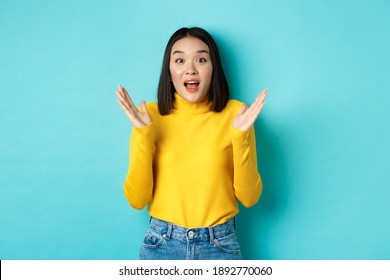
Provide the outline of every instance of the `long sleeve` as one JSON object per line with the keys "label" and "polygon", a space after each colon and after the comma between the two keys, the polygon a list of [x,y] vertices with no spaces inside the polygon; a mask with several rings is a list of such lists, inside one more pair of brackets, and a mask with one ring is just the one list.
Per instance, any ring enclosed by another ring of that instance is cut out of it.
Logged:
{"label": "long sleeve", "polygon": [[262,181],[258,170],[257,163],[256,148],[254,128],[252,127],[247,131],[242,131],[231,127],[231,135],[233,150],[234,178],[234,184],[235,194],[238,200],[246,207],[250,207],[256,204],[262,192]]}
{"label": "long sleeve", "polygon": [[124,184],[124,192],[127,199],[131,206],[137,209],[142,209],[148,204],[152,197],[153,193],[153,136],[154,124],[152,123],[145,127],[137,128],[133,127],[130,142],[130,159],[128,172]]}
{"label": "long sleeve", "polygon": [[186,227],[191,228],[206,227],[221,224],[235,216],[239,211],[238,200],[246,207],[253,206],[259,199],[262,189],[262,183],[257,167],[255,136],[253,127],[247,131],[241,131],[233,128],[232,122],[243,103],[236,100],[230,100],[223,111],[217,113],[210,111],[210,105],[208,99],[198,103],[188,102],[175,93],[175,100],[172,112],[167,115],[160,115],[157,102],[147,103],[148,111],[153,121],[149,126],[133,129],[130,141],[130,159],[129,168],[124,187],[125,195],[131,206],[137,209],[143,209],[147,204],[147,211],[152,217]]}

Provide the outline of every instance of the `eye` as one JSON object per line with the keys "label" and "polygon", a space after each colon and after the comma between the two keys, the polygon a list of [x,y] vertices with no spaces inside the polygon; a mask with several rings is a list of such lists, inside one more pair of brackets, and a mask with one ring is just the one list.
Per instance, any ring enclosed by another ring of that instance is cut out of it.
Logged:
{"label": "eye", "polygon": [[201,63],[204,63],[208,61],[204,58],[199,58],[197,61]]}
{"label": "eye", "polygon": [[180,64],[184,63],[184,59],[180,58],[179,58],[175,60],[175,62]]}

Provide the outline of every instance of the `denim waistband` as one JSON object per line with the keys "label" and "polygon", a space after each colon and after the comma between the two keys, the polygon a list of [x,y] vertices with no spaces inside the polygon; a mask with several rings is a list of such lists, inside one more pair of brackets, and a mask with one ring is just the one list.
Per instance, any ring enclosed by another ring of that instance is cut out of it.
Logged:
{"label": "denim waistband", "polygon": [[230,234],[235,233],[236,226],[234,217],[224,223],[215,226],[198,228],[189,228],[183,227],[167,222],[151,217],[149,228],[159,233],[166,239],[174,238],[179,240],[186,241],[196,240],[203,241],[209,241],[212,245],[215,239],[221,238]]}

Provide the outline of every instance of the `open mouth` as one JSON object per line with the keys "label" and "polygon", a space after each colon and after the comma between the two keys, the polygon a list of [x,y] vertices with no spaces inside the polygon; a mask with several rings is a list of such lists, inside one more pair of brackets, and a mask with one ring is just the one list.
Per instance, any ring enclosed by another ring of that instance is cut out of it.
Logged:
{"label": "open mouth", "polygon": [[184,85],[188,91],[193,92],[197,90],[199,86],[200,83],[197,81],[188,81],[184,83]]}

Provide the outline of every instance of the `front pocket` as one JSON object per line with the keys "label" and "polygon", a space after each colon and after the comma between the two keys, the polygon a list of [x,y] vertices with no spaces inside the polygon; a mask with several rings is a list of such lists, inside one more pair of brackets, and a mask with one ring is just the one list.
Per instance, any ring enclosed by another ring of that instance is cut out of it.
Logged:
{"label": "front pocket", "polygon": [[162,235],[153,231],[149,230],[148,230],[145,235],[142,245],[145,248],[153,249],[158,247],[163,243],[164,239]]}
{"label": "front pocket", "polygon": [[237,239],[237,237],[235,233],[231,233],[230,235],[217,239],[214,240],[214,245],[223,252],[225,253],[232,254],[240,254],[240,248],[239,243]]}

